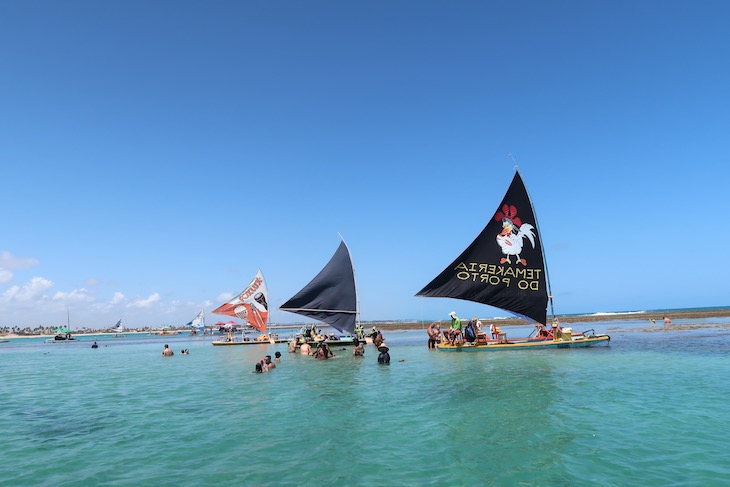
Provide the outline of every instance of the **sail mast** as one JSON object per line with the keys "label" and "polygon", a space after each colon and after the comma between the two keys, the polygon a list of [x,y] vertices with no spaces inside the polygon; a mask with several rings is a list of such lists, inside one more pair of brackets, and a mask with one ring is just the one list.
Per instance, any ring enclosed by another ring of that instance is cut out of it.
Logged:
{"label": "sail mast", "polygon": [[[544,245],[540,245],[543,258],[544,271],[547,288],[548,300],[550,307],[550,312],[554,322],[555,316],[553,298],[550,281],[546,255]],[[538,221],[537,212],[530,196],[529,191],[525,184],[525,190],[532,209],[535,220],[535,225],[538,236],[540,242],[543,242],[542,236],[540,230],[541,226]],[[515,166],[515,171],[521,174],[519,171],[518,165],[512,153],[508,153]]]}
{"label": "sail mast", "polygon": [[350,261],[354,281],[355,291],[356,315],[356,324],[360,326],[360,306],[358,290],[357,283],[357,278],[355,272],[354,265],[352,261],[351,253],[347,244],[341,234],[338,231],[338,235],[347,248],[348,254]]}

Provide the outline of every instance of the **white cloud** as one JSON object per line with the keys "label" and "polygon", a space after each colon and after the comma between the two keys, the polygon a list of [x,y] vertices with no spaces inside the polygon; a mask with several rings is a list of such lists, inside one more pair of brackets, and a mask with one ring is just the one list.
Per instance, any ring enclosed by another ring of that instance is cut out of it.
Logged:
{"label": "white cloud", "polygon": [[111,304],[118,304],[126,300],[125,296],[120,292],[115,292],[113,297],[111,301]]}
{"label": "white cloud", "polygon": [[47,279],[40,277],[33,277],[29,283],[22,286],[13,286],[6,290],[0,297],[3,301],[12,302],[28,302],[36,300],[43,297],[46,291],[53,287],[54,283]]}
{"label": "white cloud", "polygon": [[223,302],[224,303],[229,301],[232,300],[235,295],[231,293],[222,293],[217,297],[217,301],[219,302]]}
{"label": "white cloud", "polygon": [[1,267],[0,268],[0,282],[9,282],[13,277],[13,273],[8,270]]}
{"label": "white cloud", "polygon": [[26,269],[35,266],[39,264],[38,260],[34,258],[21,258],[13,256],[10,252],[6,251],[0,252],[0,267],[7,269]]}
{"label": "white cloud", "polygon": [[161,301],[161,297],[158,293],[154,293],[145,299],[140,298],[134,301],[127,304],[127,308],[149,308],[155,305]]}
{"label": "white cloud", "polygon": [[94,301],[94,297],[89,294],[85,288],[81,288],[70,292],[59,291],[55,293],[52,299],[56,301],[62,301],[66,303],[73,303],[90,302]]}

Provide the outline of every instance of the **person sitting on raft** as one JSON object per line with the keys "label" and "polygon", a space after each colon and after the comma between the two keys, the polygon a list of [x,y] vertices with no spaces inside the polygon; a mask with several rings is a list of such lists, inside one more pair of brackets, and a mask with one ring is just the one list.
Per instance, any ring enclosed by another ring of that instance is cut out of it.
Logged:
{"label": "person sitting on raft", "polygon": [[451,318],[450,328],[444,333],[447,341],[453,346],[458,338],[461,342],[461,338],[462,328],[461,321],[456,314],[454,310],[448,314]]}

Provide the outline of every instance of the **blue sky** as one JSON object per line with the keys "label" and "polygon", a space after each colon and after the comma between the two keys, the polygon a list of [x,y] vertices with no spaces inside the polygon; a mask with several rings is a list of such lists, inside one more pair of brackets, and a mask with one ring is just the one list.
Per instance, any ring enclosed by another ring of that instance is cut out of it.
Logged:
{"label": "blue sky", "polygon": [[[121,317],[129,327],[185,324],[204,308],[209,323],[222,318],[208,312],[245,287],[260,267],[267,281],[270,302],[277,308],[324,267],[344,236],[354,261],[363,320],[446,319],[451,309],[463,316],[504,316],[505,312],[471,302],[413,296],[474,240],[497,208],[514,174],[513,153],[537,209],[557,314],[728,305],[728,209],[730,106],[730,32],[726,27],[730,4],[719,1],[504,2],[362,1],[154,1],[67,2],[31,1],[0,4],[0,157],[2,174],[0,244],[0,326],[63,324],[68,306],[74,327],[110,327]],[[275,310],[272,322],[299,322],[299,316]]]}

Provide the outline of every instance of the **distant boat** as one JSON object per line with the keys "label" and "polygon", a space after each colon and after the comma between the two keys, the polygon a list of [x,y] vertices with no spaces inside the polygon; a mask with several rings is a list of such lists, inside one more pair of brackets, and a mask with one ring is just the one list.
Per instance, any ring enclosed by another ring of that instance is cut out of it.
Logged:
{"label": "distant boat", "polygon": [[48,343],[67,343],[71,342],[76,341],[76,338],[71,335],[72,331],[70,327],[70,312],[67,306],[67,328],[59,327],[54,330],[55,335],[53,338],[45,340]]}
{"label": "distant boat", "polygon": [[205,314],[203,309],[201,309],[194,319],[185,325],[186,326],[192,327],[190,334],[192,337],[199,334],[203,334],[205,327]]}
{"label": "distant boat", "polygon": [[441,351],[513,350],[586,347],[611,341],[609,335],[596,335],[592,329],[582,333],[573,333],[571,328],[560,328],[553,311],[553,320],[551,326],[547,326],[547,305],[549,299],[552,311],[552,299],[542,245],[532,204],[520,174],[517,170],[514,178],[502,202],[493,216],[479,235],[459,257],[419,292],[415,296],[452,298],[473,301],[502,309],[529,321],[536,322],[536,328],[530,336],[523,338],[508,337],[506,332],[493,337],[483,333],[476,336],[472,342],[457,342],[453,345],[444,340],[436,347]]}
{"label": "distant boat", "polygon": [[114,328],[113,329],[115,333],[111,336],[114,338],[124,338],[126,337],[123,332],[124,332],[124,328],[122,324],[122,320],[120,319],[116,324]]}
{"label": "distant boat", "polygon": [[164,326],[161,330],[157,330],[149,333],[152,334],[162,336],[174,335],[178,335],[182,333],[180,332],[182,331],[173,329],[171,326]]}
{"label": "distant boat", "polygon": [[[245,289],[239,293],[233,298],[212,311],[212,313],[222,315],[235,317],[240,319],[247,323],[248,325],[266,335],[269,313],[268,294],[267,287],[262,273],[259,269],[255,276]],[[229,326],[225,342],[213,342],[213,345],[224,343],[236,342],[234,335],[236,323],[232,321],[225,324]],[[276,340],[267,335],[265,340],[256,340],[259,342],[264,342],[275,343]],[[249,342],[246,339],[244,330],[241,342]]]}
{"label": "distant boat", "polygon": [[343,239],[334,255],[321,271],[303,289],[278,308],[326,323],[346,336],[330,337],[321,335],[313,337],[297,336],[298,341],[318,342],[323,340],[330,344],[341,345],[353,344],[356,338],[354,334],[359,321],[359,313],[356,283],[354,269],[348,248]]}

